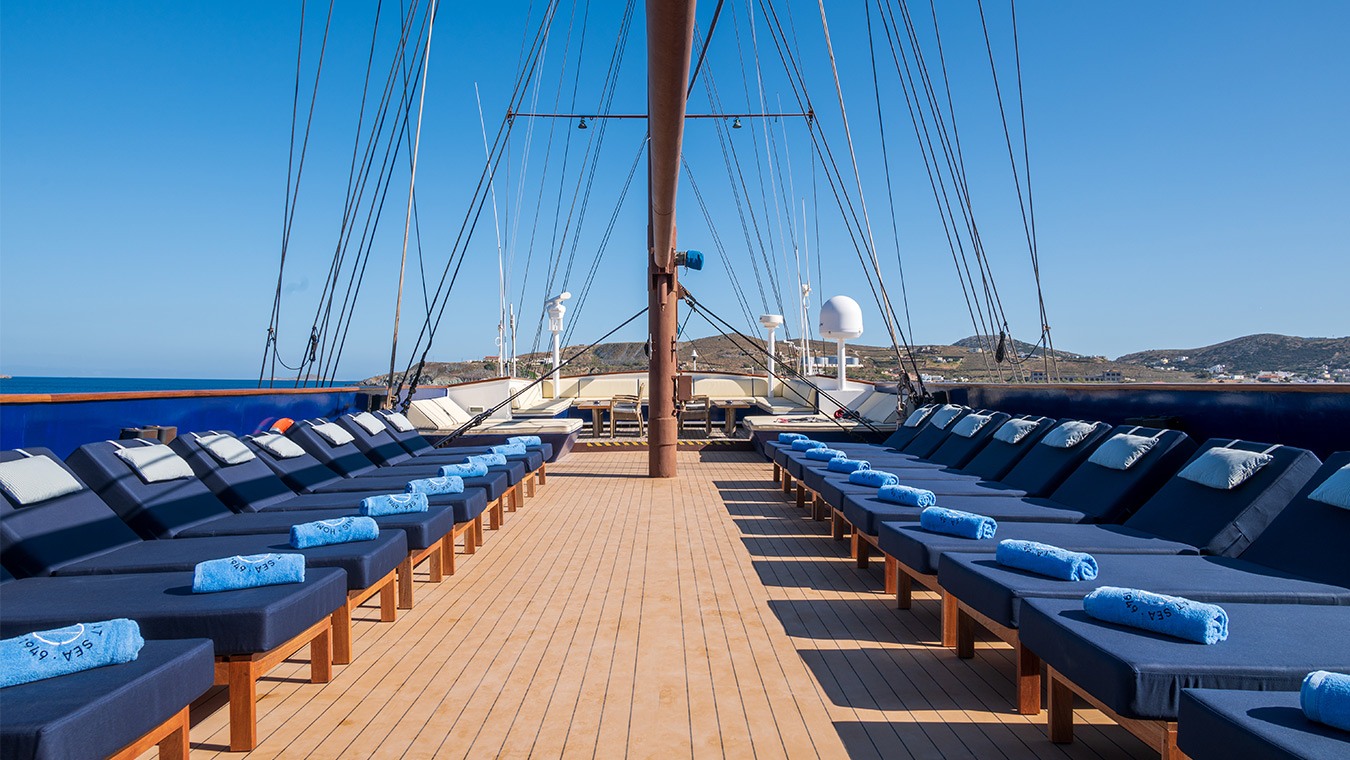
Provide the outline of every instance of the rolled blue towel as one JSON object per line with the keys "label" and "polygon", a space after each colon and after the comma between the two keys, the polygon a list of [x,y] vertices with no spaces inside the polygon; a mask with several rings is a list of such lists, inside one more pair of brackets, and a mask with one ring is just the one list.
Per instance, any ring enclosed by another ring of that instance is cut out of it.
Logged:
{"label": "rolled blue towel", "polygon": [[892,484],[878,488],[877,499],[905,506],[918,507],[930,507],[936,505],[936,495],[931,491],[912,487],[900,484]]}
{"label": "rolled blue towel", "polygon": [[806,459],[829,462],[828,461],[835,458],[846,457],[846,453],[840,450],[829,448],[815,448],[806,451],[804,455]]}
{"label": "rolled blue towel", "polygon": [[471,461],[466,463],[443,465],[440,470],[441,477],[457,476],[461,478],[468,477],[481,477],[487,475],[488,471],[488,465],[480,461]]}
{"label": "rolled blue towel", "polygon": [[449,494],[458,494],[464,492],[464,483],[462,477],[455,475],[444,475],[436,478],[426,478],[409,481],[406,488],[406,493],[419,493],[428,495]]}
{"label": "rolled blue towel", "polygon": [[518,445],[526,447],[537,447],[542,445],[541,437],[536,435],[529,435],[527,436],[518,436],[508,437],[507,442],[508,445]]}
{"label": "rolled blue towel", "polygon": [[472,455],[466,458],[469,463],[478,462],[488,467],[495,466],[504,466],[507,462],[505,455],[498,453],[489,453],[485,454]]}
{"label": "rolled blue towel", "polygon": [[524,456],[528,453],[525,445],[509,444],[503,445],[496,445],[489,447],[490,453],[497,454],[504,456]]}
{"label": "rolled blue towel", "polygon": [[254,555],[240,555],[198,563],[194,568],[193,593],[211,593],[223,591],[302,582],[305,578],[305,555],[269,553]]}
{"label": "rolled blue towel", "polygon": [[848,481],[853,484],[870,486],[879,488],[883,486],[899,484],[899,478],[895,474],[884,471],[870,469],[853,471],[849,476]]}
{"label": "rolled blue towel", "polygon": [[1350,675],[1325,671],[1315,671],[1306,676],[1300,689],[1300,703],[1306,718],[1344,731],[1350,731]]}
{"label": "rolled blue towel", "polygon": [[1071,551],[1055,546],[1034,541],[1005,539],[996,546],[996,560],[999,564],[1024,570],[1049,577],[1070,581],[1091,580],[1098,576],[1097,560],[1089,554]]}
{"label": "rolled blue towel", "polygon": [[1181,597],[1171,596],[1141,590],[1103,586],[1086,595],[1083,601],[1084,612],[1100,620],[1156,632],[1204,644],[1213,644],[1228,639],[1228,614],[1217,605],[1198,602]]}
{"label": "rolled blue towel", "polygon": [[362,499],[359,509],[361,515],[373,517],[389,515],[428,511],[429,505],[426,493],[406,493],[404,494],[388,494],[369,497]]}
{"label": "rolled blue towel", "polygon": [[787,444],[789,445],[798,440],[808,440],[807,436],[801,433],[787,432],[783,433],[779,433],[777,437],[777,442]]}
{"label": "rolled blue towel", "polygon": [[793,440],[790,445],[792,450],[797,451],[805,451],[818,448],[824,448],[828,446],[824,442],[816,441],[806,438]]}
{"label": "rolled blue towel", "polygon": [[996,535],[997,523],[993,518],[973,513],[939,507],[929,507],[922,510],[919,520],[920,527],[927,531],[972,539],[991,539]]}
{"label": "rolled blue towel", "polygon": [[870,463],[865,460],[852,459],[845,457],[841,457],[828,460],[827,469],[834,472],[848,473],[870,470]]}
{"label": "rolled blue towel", "polygon": [[120,618],[110,620],[77,624],[58,629],[30,633],[0,641],[0,688],[23,684],[100,667],[135,661],[144,643],[138,624],[133,620]]}
{"label": "rolled blue towel", "polygon": [[350,516],[328,520],[322,520],[292,525],[290,532],[290,544],[292,548],[301,549],[317,546],[369,540],[373,540],[379,536],[379,526],[371,517],[357,516]]}

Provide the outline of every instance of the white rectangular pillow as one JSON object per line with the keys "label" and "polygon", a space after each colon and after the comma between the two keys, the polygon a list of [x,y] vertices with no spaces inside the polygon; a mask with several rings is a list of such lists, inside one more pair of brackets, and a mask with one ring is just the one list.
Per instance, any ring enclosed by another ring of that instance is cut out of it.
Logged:
{"label": "white rectangular pillow", "polygon": [[940,429],[946,429],[957,416],[963,411],[963,407],[955,405],[944,405],[933,412],[931,422]]}
{"label": "white rectangular pillow", "polygon": [[912,428],[917,427],[924,422],[933,411],[935,407],[930,405],[917,408],[903,423],[903,427]]}
{"label": "white rectangular pillow", "polygon": [[313,430],[331,445],[336,447],[350,443],[355,440],[351,433],[334,423],[326,422],[312,427]]}
{"label": "white rectangular pillow", "polygon": [[164,444],[153,444],[142,446],[132,446],[116,450],[116,455],[128,464],[145,483],[162,482],[193,477],[193,473],[188,463]]}
{"label": "white rectangular pillow", "polygon": [[83,490],[83,486],[59,464],[47,456],[34,456],[12,461],[0,463],[0,489],[12,500],[20,505],[29,505]]}
{"label": "white rectangular pillow", "polygon": [[355,422],[373,436],[385,431],[385,425],[374,415],[369,412],[362,412],[351,417],[354,422]]}
{"label": "white rectangular pillow", "polygon": [[1336,471],[1312,491],[1309,496],[1310,499],[1326,504],[1344,509],[1350,510],[1350,463]]}
{"label": "white rectangular pillow", "polygon": [[993,435],[994,439],[1009,444],[1016,445],[1039,426],[1039,422],[1033,420],[1019,419],[1008,419]]}
{"label": "white rectangular pillow", "polygon": [[972,413],[964,417],[954,425],[951,431],[953,435],[969,438],[973,437],[977,433],[992,419],[992,415],[986,414],[976,414]]}
{"label": "white rectangular pillow", "polygon": [[273,433],[267,433],[251,438],[256,443],[278,459],[287,459],[301,456],[305,453],[299,445],[285,436]]}
{"label": "white rectangular pillow", "polygon": [[230,435],[211,433],[196,438],[198,444],[214,458],[223,465],[230,466],[241,464],[256,459],[255,455],[242,442]]}
{"label": "white rectangular pillow", "polygon": [[1066,449],[1074,447],[1091,434],[1095,427],[1092,423],[1080,421],[1068,421],[1057,426],[1048,433],[1039,443],[1052,447]]}
{"label": "white rectangular pillow", "polygon": [[1090,462],[1105,467],[1122,471],[1127,470],[1153,448],[1158,442],[1157,438],[1124,434],[1116,434],[1099,446],[1089,458]]}
{"label": "white rectangular pillow", "polygon": [[404,414],[396,412],[389,412],[384,415],[384,419],[398,431],[404,433],[413,431],[415,428]]}
{"label": "white rectangular pillow", "polygon": [[1209,487],[1222,490],[1230,490],[1244,482],[1274,459],[1271,455],[1229,448],[1212,448],[1196,458],[1178,473],[1178,477]]}

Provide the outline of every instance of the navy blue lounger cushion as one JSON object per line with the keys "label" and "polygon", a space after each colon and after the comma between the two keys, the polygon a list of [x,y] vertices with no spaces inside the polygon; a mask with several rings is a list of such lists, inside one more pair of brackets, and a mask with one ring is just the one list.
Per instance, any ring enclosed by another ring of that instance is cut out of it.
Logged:
{"label": "navy blue lounger cushion", "polygon": [[[24,576],[47,575],[73,562],[139,545],[143,540],[99,499],[97,495],[48,449],[34,447],[25,450],[30,454],[49,458],[84,486],[82,490],[26,506],[20,506],[6,494],[0,493],[0,554],[11,571]],[[0,461],[12,461],[24,456],[16,451],[2,451]],[[59,515],[60,529],[53,529]]]}
{"label": "navy blue lounger cushion", "polygon": [[[300,510],[322,510],[347,509],[354,513],[362,498],[381,493],[400,493],[408,483],[402,480],[390,483],[370,482],[370,490],[297,495],[262,459],[270,455],[253,447],[259,458],[248,462],[227,467],[213,459],[188,436],[178,436],[171,445],[186,460],[201,479],[229,508],[245,512],[296,512]],[[455,522],[468,522],[487,509],[487,501],[506,490],[506,476],[501,474],[490,474],[484,478],[464,478],[464,494],[439,494],[431,498],[431,505],[453,510]],[[220,535],[221,529],[229,533],[229,526],[212,524],[198,524],[179,535]],[[429,547],[413,536],[408,536],[410,547],[421,549]],[[392,526],[380,520],[382,526]],[[406,521],[399,525],[406,529]]]}
{"label": "navy blue lounger cushion", "polygon": [[1181,694],[1178,716],[1178,746],[1191,760],[1229,760],[1258,757],[1267,760],[1350,760],[1350,734],[1309,720],[1301,710],[1298,691],[1270,691],[1186,689]]}
{"label": "navy blue lounger cushion", "polygon": [[[950,498],[938,496],[938,506],[981,514],[993,518],[1001,524],[1006,521],[1017,522],[1077,523],[1086,520],[1086,515],[1045,499],[1037,499],[976,497],[972,499],[978,506],[958,505]],[[841,511],[849,523],[866,534],[875,536],[881,523],[888,521],[900,521],[917,522],[922,508],[903,506],[883,501],[874,496],[868,497],[847,496],[844,500],[844,507]]]}
{"label": "navy blue lounger cushion", "polygon": [[[1036,449],[1035,445],[1056,423],[1048,418],[1021,418],[1034,423],[1037,428],[1016,443],[1006,443],[990,438],[973,458],[960,470],[934,464],[928,465],[902,454],[883,452],[868,454],[856,452],[841,444],[852,455],[868,458],[874,469],[891,470],[902,476],[902,481],[945,495],[1027,495],[1025,490],[1006,485],[996,480],[1007,475],[1027,454]],[[872,495],[864,489],[827,477],[816,486],[811,486],[831,506],[840,509],[845,496],[852,494]],[[1074,449],[1037,454],[1041,466],[1027,472],[1026,485],[1037,486],[1034,480],[1038,475],[1052,479],[1063,477],[1057,469],[1045,467],[1051,460],[1077,457],[1078,451]],[[813,480],[803,462],[797,462],[796,477],[805,478],[810,486]]]}
{"label": "navy blue lounger cushion", "polygon": [[84,444],[68,456],[66,462],[102,499],[114,512],[142,538],[171,538],[183,530],[233,514],[199,479],[192,478],[160,483],[145,483],[117,455],[118,447],[111,441]]}
{"label": "navy blue lounger cushion", "polygon": [[1320,462],[1311,452],[1299,448],[1225,439],[1211,439],[1201,446],[1192,460],[1211,448],[1229,445],[1248,451],[1268,451],[1273,460],[1240,485],[1228,490],[1213,489],[1181,478],[1172,478],[1127,521],[1130,527],[1155,535],[1196,546],[1208,553],[1233,557],[1244,551],[1251,542],[1298,493],[1318,469]]}
{"label": "navy blue lounger cushion", "polygon": [[[1185,536],[1199,541],[1202,546],[1229,530],[1233,521],[1245,520],[1249,530],[1258,530],[1269,517],[1262,511],[1259,519],[1249,519],[1253,510],[1246,497],[1229,499],[1226,511],[1212,505],[1199,515],[1188,512],[1194,492],[1185,485],[1174,489],[1168,483],[1120,527],[1090,525],[1002,526],[999,535],[1040,541],[1080,551],[1110,553],[1196,553],[1199,547],[1175,537]],[[1334,455],[1306,484],[1298,496],[1262,534],[1243,559],[1280,568],[1300,577],[1338,585],[1350,585],[1345,569],[1335,552],[1302,552],[1308,535],[1346,535],[1350,527],[1350,517],[1320,510],[1305,495],[1341,463],[1350,462],[1350,452]],[[957,546],[950,537],[935,536],[908,524],[881,528],[881,549],[918,572],[936,573],[938,555],[944,551],[992,553],[995,542],[968,542]],[[1277,455],[1288,476],[1296,482],[1306,477],[1306,458],[1289,450]],[[1266,551],[1281,546],[1294,547],[1294,551],[1283,552],[1284,559],[1273,559]],[[961,507],[978,513],[981,501],[967,499]],[[1162,534],[1157,536],[1136,526],[1148,524]],[[1263,492],[1251,491],[1251,498],[1259,498]],[[1108,532],[1120,535],[1123,540],[1115,540]],[[1313,520],[1311,531],[1302,526]],[[1186,551],[1169,550],[1186,546]]]}
{"label": "navy blue lounger cushion", "polygon": [[344,571],[328,568],[308,569],[304,583],[270,586],[213,594],[193,594],[191,572],[77,576],[54,578],[29,578],[0,583],[0,638],[70,625],[83,620],[125,617],[136,620],[146,639],[211,638],[217,656],[264,652],[280,646],[330,615],[347,600],[347,583]]}
{"label": "navy blue lounger cushion", "polygon": [[211,642],[202,638],[171,641],[148,640],[134,661],[0,690],[0,756],[14,760],[63,760],[67,758],[111,756],[176,715],[213,685],[214,661]]}
{"label": "navy blue lounger cushion", "polygon": [[1326,542],[1350,536],[1350,512],[1312,499],[1310,495],[1320,484],[1350,462],[1350,452],[1339,452],[1331,456],[1307,482],[1287,507],[1280,512],[1240,555],[1243,560],[1279,569],[1302,577],[1327,583],[1350,586],[1350,566],[1342,549]]}
{"label": "navy blue lounger cushion", "polygon": [[1314,582],[1238,559],[1217,557],[1114,554],[1098,556],[1098,576],[1092,581],[1067,582],[1000,565],[989,555],[951,553],[942,555],[937,580],[947,592],[995,622],[1010,627],[1018,626],[1019,612],[1026,599],[1033,597],[1079,600],[1094,588],[1109,586],[1141,589],[1211,603],[1239,602],[1273,604],[1350,605],[1350,588]]}
{"label": "navy blue lounger cushion", "polygon": [[1176,720],[1181,688],[1296,690],[1308,672],[1319,669],[1348,672],[1350,660],[1350,606],[1224,604],[1230,623],[1230,637],[1219,645],[1207,646],[1096,620],[1084,613],[1081,600],[1025,599],[1021,609],[1020,641],[1053,668],[1124,717]]}
{"label": "navy blue lounger cushion", "polygon": [[[1019,498],[1017,490],[1002,499],[986,496],[960,498],[944,494],[944,484],[935,485],[939,506],[985,515],[1000,521],[1031,522],[1108,522],[1117,519],[1145,498],[1173,471],[1194,447],[1187,436],[1177,431],[1146,430],[1161,440],[1128,470],[1122,471],[1085,461],[1089,452],[1081,450],[1070,458],[1067,453],[1090,445],[1103,437],[1105,431],[1094,427],[1080,443],[1068,449],[1036,445],[1047,453],[1032,451],[1012,472],[1025,471],[1043,475],[1047,471],[1040,466],[1056,462],[1079,461],[1079,465],[1055,490],[1049,498]],[[841,511],[849,522],[870,535],[876,535],[881,521],[917,521],[917,511],[886,504],[875,497],[843,494]],[[1112,432],[1139,431],[1139,428],[1121,427]],[[1034,475],[1027,474],[1028,483]]]}
{"label": "navy blue lounger cushion", "polygon": [[[235,515],[233,518],[206,523],[180,533],[179,538],[273,534],[289,531],[290,527],[300,522],[337,519],[357,515],[355,508],[343,508],[288,511],[270,510],[266,512]],[[456,521],[454,509],[443,506],[432,506],[427,513],[411,513],[383,516],[374,518],[382,530],[398,530],[403,532],[409,549],[420,550],[433,546],[452,530]],[[480,504],[486,504],[482,492],[477,492],[476,497]]]}
{"label": "navy blue lounger cushion", "polygon": [[[332,490],[363,490],[392,488],[394,484],[421,477],[434,477],[440,474],[440,463],[419,462],[415,460],[384,468],[378,467],[357,448],[355,442],[337,446],[328,443],[305,422],[293,426],[287,434],[308,453],[346,480],[330,483],[310,489],[319,491]],[[524,457],[508,457],[507,463],[511,484],[518,482],[529,472],[542,465],[543,459],[541,453],[528,451]],[[468,453],[460,457],[453,457],[453,461],[466,461]],[[473,481],[466,481],[466,487],[473,485]],[[489,473],[503,471],[491,468]],[[360,478],[368,478],[361,483]],[[401,486],[394,490],[401,491]],[[498,498],[490,495],[490,499]]]}
{"label": "navy blue lounger cushion", "polygon": [[[952,425],[971,410],[959,406],[952,414],[944,427],[939,427],[931,416],[902,447],[894,448],[884,445],[883,449],[890,448],[892,454],[902,455],[906,460],[921,459],[931,454],[949,437]],[[783,450],[784,458],[778,463],[795,478],[801,479],[806,460],[803,452],[793,451],[790,448]],[[870,452],[870,445],[844,442],[840,444],[840,448],[853,457],[866,458]]]}
{"label": "navy blue lounger cushion", "polygon": [[306,568],[341,568],[346,574],[349,588],[356,590],[369,588],[393,571],[408,555],[406,539],[400,530],[382,530],[376,539],[295,549],[290,546],[288,534],[226,535],[176,538],[171,540],[144,541],[136,546],[66,565],[54,574],[59,576],[98,575],[186,571],[203,561],[235,556],[268,553],[297,553],[304,556]]}
{"label": "navy blue lounger cushion", "polygon": [[[1180,465],[1196,447],[1184,433],[1122,426],[1112,433],[1140,432],[1156,437],[1159,441],[1127,470],[1118,470],[1084,460],[1047,499],[1001,499],[998,504],[985,504],[978,499],[962,500],[943,494],[943,483],[931,489],[940,494],[938,500],[940,506],[985,514],[992,510],[1006,514],[1008,519],[1024,521],[1037,518],[1017,517],[1021,514],[1046,514],[1044,522],[1115,522],[1148,498]],[[876,511],[875,498],[855,498],[844,496],[844,516],[853,515],[871,525],[875,519],[862,517],[863,511]],[[1035,508],[1029,512],[1016,501]]]}
{"label": "navy blue lounger cushion", "polygon": [[334,421],[354,436],[353,444],[375,464],[382,467],[390,466],[411,460],[413,456],[397,441],[392,436],[391,432],[380,422],[380,429],[375,433],[371,433],[351,415],[342,415]]}
{"label": "navy blue lounger cushion", "polygon": [[[174,540],[184,529],[235,517],[232,511],[217,499],[196,477],[172,482],[143,483],[116,454],[117,448],[107,442],[84,445],[72,453],[69,464],[102,494],[108,514],[116,513],[148,538],[155,539],[79,556],[68,553],[56,564],[42,569],[39,574],[74,575],[188,570],[201,561],[237,555],[290,551],[287,534],[197,537]],[[407,543],[402,531],[383,530],[375,540],[302,549],[309,567],[336,567],[345,570],[352,589],[366,589],[393,571],[408,554]],[[80,503],[57,504],[62,498],[42,507],[47,523],[44,533],[30,537],[35,541],[50,536],[53,543],[68,535],[85,544],[97,545],[99,538],[81,518],[98,510],[99,497],[87,491],[64,498],[85,500]],[[179,513],[196,517],[184,527],[176,523]]]}
{"label": "navy blue lounger cushion", "polygon": [[[1039,443],[1033,444],[1000,481],[946,480],[928,489],[940,494],[971,496],[1044,496],[1055,490],[1092,452],[1112,429],[1105,423],[1095,423],[1092,432],[1078,444],[1069,448],[1060,448],[1043,445]],[[1056,427],[1068,421],[1060,420]],[[971,465],[979,461],[978,455]],[[944,502],[942,506],[953,506]]]}
{"label": "navy blue lounger cushion", "polygon": [[[398,430],[389,419],[390,412],[384,411],[375,413],[385,424],[391,437],[414,456],[434,459],[442,455],[447,455],[453,452],[468,453],[485,453],[489,445],[475,444],[461,444],[462,439],[453,440],[444,448],[436,448],[414,428],[404,431]],[[546,462],[555,462],[555,449],[550,441],[542,441],[537,445],[526,446],[531,451],[538,451]],[[503,442],[509,435],[503,434]]]}
{"label": "navy blue lounger cushion", "polygon": [[987,540],[974,540],[929,532],[910,522],[882,522],[879,528],[878,541],[880,549],[917,573],[934,574],[938,571],[940,555],[947,552],[976,553],[992,556],[999,541],[1003,539],[1033,540],[1091,554],[1197,554],[1198,550],[1191,546],[1158,538],[1125,526],[1113,525],[1011,522],[1000,524],[995,537]]}

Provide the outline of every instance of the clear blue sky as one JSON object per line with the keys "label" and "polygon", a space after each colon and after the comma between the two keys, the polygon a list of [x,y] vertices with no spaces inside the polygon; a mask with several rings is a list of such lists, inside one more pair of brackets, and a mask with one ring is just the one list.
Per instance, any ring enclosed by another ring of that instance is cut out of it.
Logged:
{"label": "clear blue sky", "polygon": [[[1144,348],[1196,346],[1258,331],[1322,337],[1350,333],[1345,291],[1350,272],[1350,5],[1342,2],[1022,3],[1018,17],[1043,283],[1057,348],[1113,356]],[[280,248],[300,3],[79,2],[10,0],[0,5],[0,373],[243,378],[257,373]],[[439,272],[484,159],[473,85],[479,85],[490,131],[501,121],[516,74],[522,36],[540,18],[540,3],[446,3],[433,44],[418,183],[426,266]],[[288,264],[281,347],[290,361],[303,347],[337,235],[375,3],[337,3]],[[975,3],[963,0],[938,7],[978,223],[1015,333],[1034,339],[1037,321],[1034,292]],[[520,350],[533,346],[548,261],[572,250],[573,235],[552,243],[559,200],[565,220],[585,147],[600,131],[557,122],[552,156],[543,161],[550,122],[537,121],[532,143],[520,119],[496,192],[513,263],[513,302],[524,292]],[[915,340],[946,343],[973,333],[892,69],[882,66],[881,95]],[[684,279],[701,300],[740,325],[745,322],[723,267],[734,266],[754,314],[763,310],[715,132],[705,121],[688,127],[685,151],[731,261],[722,262],[686,180],[679,197],[680,242],[710,254],[709,267]],[[808,213],[812,277],[818,295],[850,294],[865,305],[869,344],[887,339],[821,174],[813,187],[810,148],[800,119],[772,124],[796,213],[819,192],[819,223]],[[900,299],[861,4],[832,3],[829,20],[880,258],[894,299]],[[624,3],[612,0],[563,4],[549,38],[537,109],[551,111],[565,58],[560,109],[595,113]],[[594,339],[644,305],[645,196],[641,166],[589,299],[577,315],[574,343]],[[339,375],[365,377],[386,367],[405,201],[406,168],[389,200]],[[494,354],[498,249],[487,208],[431,358],[449,360]],[[611,122],[580,233],[569,289],[579,292],[641,139],[641,121]],[[729,0],[705,63],[728,110],[759,110],[747,2]],[[851,177],[816,3],[794,1],[780,11],[795,30],[810,95],[846,176]],[[763,124],[732,132],[786,299],[798,289],[786,218],[760,190],[754,155]],[[645,38],[640,2],[612,110],[643,111]],[[768,110],[796,108],[762,18],[756,22]],[[1012,77],[1007,4],[985,3],[1002,77]],[[304,89],[309,89],[325,3],[310,2]],[[404,310],[414,321],[423,296],[414,258]],[[386,34],[376,52],[376,76],[383,78],[391,48]],[[689,110],[709,111],[707,91],[697,88]],[[564,175],[559,153],[569,137],[571,157]],[[706,26],[715,2],[704,0],[698,18]],[[645,330],[635,325],[619,337],[641,341]],[[399,4],[384,2],[386,30]],[[575,78],[582,28],[587,45]],[[695,320],[690,335],[711,332]]]}

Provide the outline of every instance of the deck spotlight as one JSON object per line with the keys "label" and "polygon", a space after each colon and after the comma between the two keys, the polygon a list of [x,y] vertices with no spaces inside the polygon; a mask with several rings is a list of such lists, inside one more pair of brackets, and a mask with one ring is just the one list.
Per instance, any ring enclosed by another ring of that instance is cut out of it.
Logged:
{"label": "deck spotlight", "polygon": [[741,121],[739,117],[736,117],[733,122],[732,129],[741,129],[742,127]]}
{"label": "deck spotlight", "polygon": [[581,117],[577,126],[578,129],[583,130],[588,129],[588,126],[585,117]]}
{"label": "deck spotlight", "polygon": [[704,255],[699,251],[693,249],[688,251],[677,251],[675,255],[675,264],[678,266],[684,266],[691,270],[698,271],[702,269],[704,262]]}

